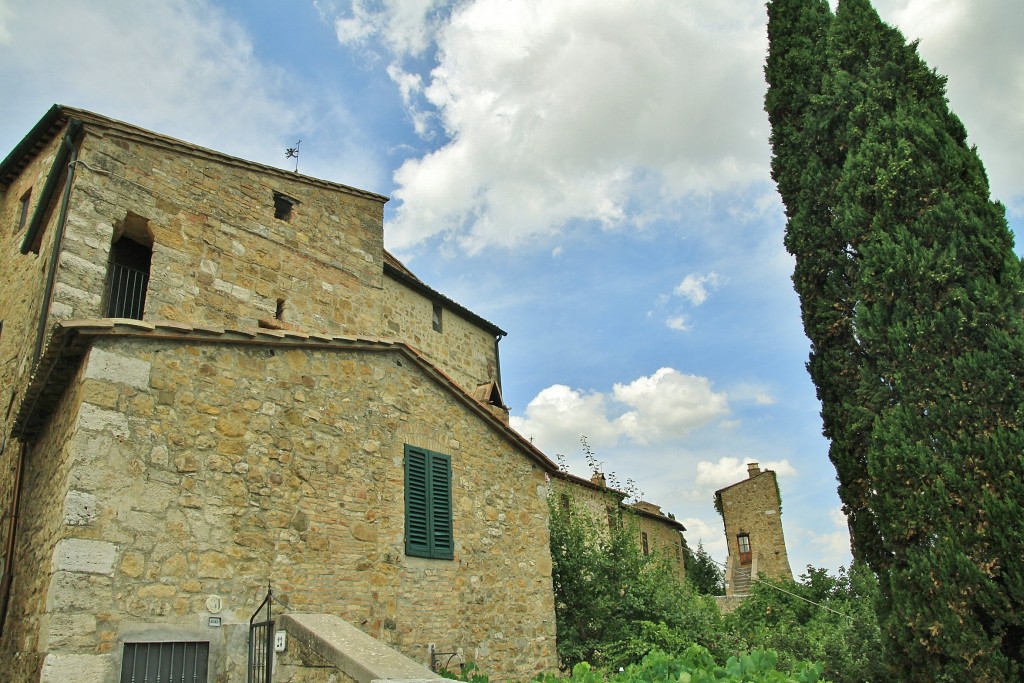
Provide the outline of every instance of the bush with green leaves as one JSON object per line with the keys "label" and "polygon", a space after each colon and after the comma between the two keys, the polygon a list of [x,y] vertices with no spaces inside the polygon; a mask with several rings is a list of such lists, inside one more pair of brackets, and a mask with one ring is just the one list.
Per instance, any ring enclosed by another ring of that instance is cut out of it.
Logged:
{"label": "bush with green leaves", "polygon": [[729,658],[724,665],[720,665],[706,648],[698,645],[691,645],[683,653],[672,655],[656,650],[647,655],[638,664],[632,664],[615,674],[606,677],[585,663],[576,664],[567,678],[551,674],[536,678],[538,683],[648,683],[667,681],[686,683],[813,683],[822,682],[820,665],[807,663],[797,671],[786,673],[777,670],[778,655],[770,650],[758,650]]}
{"label": "bush with green leaves", "polygon": [[873,604],[879,595],[875,577],[865,568],[855,566],[849,573],[841,567],[838,575],[830,575],[826,570],[808,567],[799,582],[763,579],[753,584],[751,595],[734,611],[725,617],[727,628],[752,647],[771,648],[779,653],[781,670],[791,671],[801,666],[805,660],[824,662],[826,678],[837,683],[887,680],[879,656],[881,645],[880,631]]}

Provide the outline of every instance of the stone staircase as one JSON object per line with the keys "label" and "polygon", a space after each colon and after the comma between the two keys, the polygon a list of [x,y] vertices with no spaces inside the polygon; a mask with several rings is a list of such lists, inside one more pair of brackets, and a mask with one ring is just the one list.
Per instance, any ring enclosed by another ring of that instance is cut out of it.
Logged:
{"label": "stone staircase", "polygon": [[750,593],[751,579],[751,566],[739,567],[734,568],[732,578],[732,591],[734,595],[746,595]]}

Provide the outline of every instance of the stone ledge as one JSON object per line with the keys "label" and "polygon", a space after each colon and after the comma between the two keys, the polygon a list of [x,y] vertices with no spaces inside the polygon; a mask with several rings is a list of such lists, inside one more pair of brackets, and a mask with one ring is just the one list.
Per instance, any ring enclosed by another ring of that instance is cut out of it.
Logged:
{"label": "stone ledge", "polygon": [[277,629],[288,632],[290,638],[297,639],[358,683],[372,683],[376,681],[406,682],[421,681],[436,681],[444,679],[424,666],[401,654],[338,617],[333,615],[292,613],[278,616]]}

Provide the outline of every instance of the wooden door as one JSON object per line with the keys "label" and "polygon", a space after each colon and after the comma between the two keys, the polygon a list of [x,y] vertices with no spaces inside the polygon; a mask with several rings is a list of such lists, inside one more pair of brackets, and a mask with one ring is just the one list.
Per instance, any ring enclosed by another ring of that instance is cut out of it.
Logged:
{"label": "wooden door", "polygon": [[749,534],[738,534],[739,560],[741,566],[749,566],[752,561],[752,555]]}

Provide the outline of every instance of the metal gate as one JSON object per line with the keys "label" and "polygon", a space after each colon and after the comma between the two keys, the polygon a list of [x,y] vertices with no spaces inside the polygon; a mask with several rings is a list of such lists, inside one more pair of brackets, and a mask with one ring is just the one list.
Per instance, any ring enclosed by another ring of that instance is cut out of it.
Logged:
{"label": "metal gate", "polygon": [[[273,596],[271,588],[268,584],[267,596],[250,619],[249,634],[248,683],[271,683],[272,679],[274,646],[274,624],[272,618],[272,608]],[[256,621],[265,605],[266,614],[264,621]]]}

